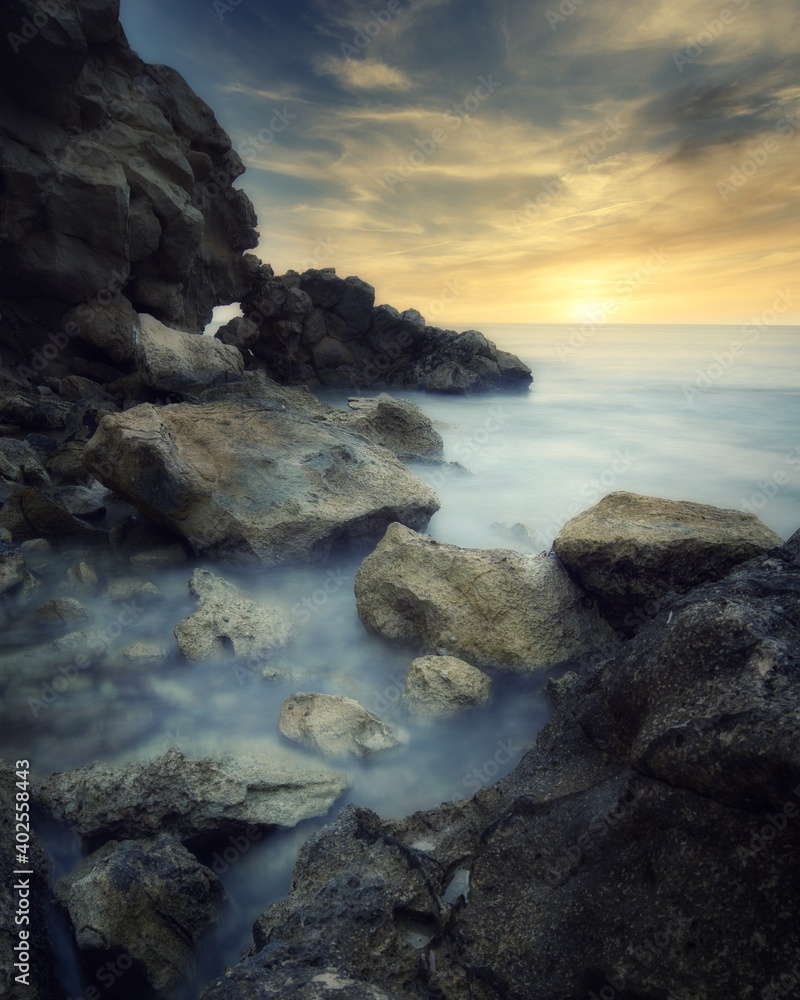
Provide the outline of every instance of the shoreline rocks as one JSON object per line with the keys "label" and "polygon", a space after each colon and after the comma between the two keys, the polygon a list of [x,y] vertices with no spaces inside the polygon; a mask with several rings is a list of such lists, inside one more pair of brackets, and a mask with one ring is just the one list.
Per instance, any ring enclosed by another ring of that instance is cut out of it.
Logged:
{"label": "shoreline rocks", "polygon": [[527,673],[584,657],[610,653],[617,644],[615,634],[554,559],[525,556],[507,549],[465,549],[439,542],[399,524],[391,524],[375,551],[363,561],[354,580],[358,615],[367,630],[396,644],[415,645],[428,653],[453,655],[474,665]]}
{"label": "shoreline rocks", "polygon": [[391,728],[353,699],[341,696],[300,692],[292,694],[282,705],[279,721],[279,728],[282,735],[328,757],[353,756],[363,758],[399,746],[399,741]]}

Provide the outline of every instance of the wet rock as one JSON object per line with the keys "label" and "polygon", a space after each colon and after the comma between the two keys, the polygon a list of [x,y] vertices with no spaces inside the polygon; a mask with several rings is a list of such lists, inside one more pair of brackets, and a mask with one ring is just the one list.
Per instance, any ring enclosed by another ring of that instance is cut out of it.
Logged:
{"label": "wet rock", "polygon": [[4,593],[22,582],[25,572],[25,562],[24,553],[18,548],[5,542],[0,542],[0,594]]}
{"label": "wet rock", "polygon": [[63,505],[43,491],[29,487],[12,495],[0,512],[0,524],[10,530],[15,540],[26,540],[40,538],[53,538],[84,535],[99,538],[104,537],[104,533],[92,527],[69,512]]}
{"label": "wet rock", "polygon": [[400,743],[390,728],[353,699],[326,694],[295,693],[283,703],[279,720],[279,730],[284,736],[326,756],[337,757],[348,755],[366,757],[376,752],[393,748]]}
{"label": "wet rock", "polygon": [[241,378],[244,365],[241,353],[234,347],[229,346],[212,337],[193,335],[169,328],[149,315],[139,315],[136,333],[136,362],[139,373],[145,384],[155,389],[176,394],[188,394]]}
{"label": "wet rock", "polygon": [[635,626],[658,608],[658,602],[671,593],[684,593],[703,582],[721,579],[736,566],[782,544],[782,539],[751,514],[688,502],[667,500],[623,492],[611,494],[567,523],[553,543],[554,550],[581,587],[596,597],[613,621]]}
{"label": "wet rock", "polygon": [[373,398],[352,398],[348,400],[352,413],[338,413],[338,422],[361,434],[368,439],[389,449],[402,461],[441,462],[444,456],[443,440],[430,421],[415,404],[404,400],[394,399],[385,393]]}
{"label": "wet rock", "polygon": [[246,754],[215,759],[190,760],[174,748],[158,759],[114,769],[98,764],[51,776],[37,788],[38,799],[59,822],[66,824],[88,841],[154,836],[165,831],[183,840],[241,830],[250,826],[267,827],[276,826],[291,827],[305,819],[324,814],[349,785],[346,777],[336,771],[306,768],[280,758]]}
{"label": "wet rock", "polygon": [[0,438],[0,480],[10,482],[19,483],[36,487],[47,487],[50,483],[50,478],[33,447],[27,442],[9,438]]}
{"label": "wet rock", "polygon": [[248,657],[263,660],[288,643],[292,635],[292,625],[289,616],[283,610],[249,600],[238,588],[207,570],[196,570],[190,582],[190,591],[200,602],[199,609],[175,625],[174,634],[181,653],[190,663]]}
{"label": "wet rock", "polygon": [[[204,1000],[221,1000],[271,988],[290,967],[298,974],[330,963],[360,982],[418,997],[546,1000],[598,996],[728,1000],[748,984],[754,995],[778,996],[794,970],[800,942],[795,903],[800,884],[800,721],[796,670],[800,655],[800,531],[785,546],[743,565],[721,581],[702,584],[648,623],[616,656],[561,684],[555,715],[513,773],[471,799],[386,823],[367,811],[350,807],[301,849],[288,898],[268,909],[255,925],[255,951],[207,992]],[[451,893],[455,875],[469,872],[469,892]]]}
{"label": "wet rock", "polygon": [[[17,793],[25,793],[24,782],[28,775],[16,773],[15,762],[0,762],[0,995],[6,1000],[63,1000],[65,994],[55,978],[55,963],[46,912],[50,892],[49,877],[50,864],[34,825],[24,853],[15,852],[16,809],[28,815],[28,809],[20,809]],[[21,940],[20,931],[26,931],[30,950],[26,971],[14,965],[23,959],[20,952],[14,950]],[[28,921],[24,924],[17,921],[17,914],[21,904],[20,892],[14,886],[22,880],[28,883],[25,910]],[[31,876],[16,876],[14,872],[31,869]],[[27,981],[17,982],[17,977],[27,973]]]}
{"label": "wet rock", "polygon": [[95,593],[99,586],[99,581],[96,573],[92,567],[84,561],[82,561],[70,567],[67,571],[66,578],[63,586],[67,589],[81,591],[87,593]]}
{"label": "wet rock", "polygon": [[36,609],[35,613],[38,620],[45,624],[52,625],[68,625],[80,622],[90,621],[92,616],[88,609],[80,601],[70,598],[56,598]]}
{"label": "wet rock", "polygon": [[454,655],[478,666],[490,666],[526,673],[577,658],[610,652],[617,644],[613,632],[554,559],[527,556],[508,550],[478,550],[457,548],[393,523],[374,552],[363,561],[354,580],[358,614],[367,630],[396,643],[421,646],[430,653]]}
{"label": "wet rock", "polygon": [[121,950],[139,963],[149,984],[162,995],[181,985],[194,968],[201,935],[217,917],[217,912],[224,895],[221,882],[213,872],[199,863],[192,854],[167,834],[152,840],[111,841],[90,855],[55,885],[56,898],[68,910],[79,949],[115,955]]}
{"label": "wet rock", "polygon": [[378,537],[391,521],[399,520],[418,528],[424,526],[439,505],[431,488],[409,473],[393,456],[366,443],[345,430],[287,412],[241,404],[209,403],[198,405],[140,406],[123,414],[106,416],[83,456],[88,469],[150,517],[182,534],[197,554],[265,566],[294,561],[306,562],[326,557],[334,545],[363,544]]}
{"label": "wet rock", "polygon": [[403,698],[403,703],[411,713],[421,718],[447,717],[488,702],[491,690],[491,680],[487,675],[462,660],[448,656],[427,656],[414,659],[407,676]]}

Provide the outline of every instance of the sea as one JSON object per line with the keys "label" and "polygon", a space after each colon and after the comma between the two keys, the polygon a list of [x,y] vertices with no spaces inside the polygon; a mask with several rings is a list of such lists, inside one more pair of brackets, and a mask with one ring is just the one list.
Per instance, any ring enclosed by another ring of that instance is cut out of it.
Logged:
{"label": "sea", "polygon": [[[108,641],[108,656],[70,681],[24,652],[45,638],[26,605],[5,621],[6,648],[0,659],[0,759],[30,759],[35,778],[100,760],[116,765],[161,755],[173,746],[193,757],[241,752],[278,753],[311,768],[325,762],[279,736],[278,717],[283,700],[298,689],[354,697],[397,729],[402,746],[365,762],[333,761],[351,780],[350,790],[325,817],[245,843],[221,842],[206,860],[222,878],[228,898],[218,923],[210,932],[194,974],[177,1000],[196,995],[198,984],[222,973],[252,941],[251,925],[268,904],[286,895],[300,844],[350,802],[391,818],[468,796],[512,770],[551,714],[543,675],[526,678],[495,673],[491,704],[435,725],[416,723],[400,707],[404,678],[415,651],[396,648],[366,634],[357,617],[352,587],[361,555],[320,566],[245,573],[211,566],[260,600],[284,607],[295,622],[296,639],[269,664],[270,677],[223,662],[189,666],[179,657],[171,629],[194,608],[186,583],[197,563],[147,574],[164,596],[121,626],[107,605],[89,594],[84,599]],[[434,486],[442,503],[428,530],[437,539],[462,546],[511,548],[530,553],[546,551],[565,522],[612,491],[620,490],[753,512],[785,540],[800,526],[800,327],[764,326],[484,325],[478,327],[500,347],[522,357],[535,374],[530,391],[464,397],[402,392],[432,419],[445,440],[447,466],[414,465],[414,472]],[[92,985],[91,970],[81,970],[61,916],[54,910],[53,923],[67,995],[79,998]],[[42,826],[57,878],[81,857],[81,847],[66,833]],[[170,650],[166,663],[148,668],[124,659],[123,647],[139,641],[156,642]],[[345,409],[348,392],[322,390],[321,397]],[[95,564],[101,583],[120,571]],[[61,593],[56,582],[43,588],[41,601]],[[78,556],[69,550],[60,556],[65,570]],[[113,1000],[115,987],[101,992]]]}

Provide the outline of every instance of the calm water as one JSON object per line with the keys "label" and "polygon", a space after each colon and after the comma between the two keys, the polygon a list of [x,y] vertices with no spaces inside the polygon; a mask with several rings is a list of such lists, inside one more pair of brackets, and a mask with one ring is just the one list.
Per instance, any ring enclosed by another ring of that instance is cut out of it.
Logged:
{"label": "calm water", "polygon": [[[447,458],[466,470],[420,466],[415,470],[436,487],[443,505],[429,529],[439,539],[467,546],[508,546],[531,552],[546,549],[566,519],[617,489],[757,511],[762,520],[786,539],[800,524],[800,384],[797,377],[798,328],[771,328],[747,337],[739,327],[608,327],[577,329],[566,327],[483,327],[484,333],[531,364],[536,380],[530,394],[463,399],[409,394],[437,424],[446,442]],[[399,749],[366,763],[333,762],[349,772],[353,788],[330,815],[351,800],[392,818],[463,796],[511,769],[549,716],[539,679],[497,676],[491,705],[448,722],[421,727],[404,717],[398,702],[413,651],[393,649],[364,634],[356,615],[352,584],[358,558],[327,566],[245,574],[224,573],[257,598],[285,608],[295,621],[296,639],[269,664],[295,676],[277,681],[221,663],[190,667],[179,659],[171,629],[195,607],[185,586],[195,564],[141,576],[157,584],[164,597],[120,630],[115,611],[92,595],[84,597],[109,648],[101,660],[50,696],[58,672],[46,657],[24,653],[41,634],[30,611],[59,592],[60,570],[29,605],[18,608],[4,624],[7,654],[0,660],[2,695],[0,757],[30,759],[38,777],[100,759],[118,764],[157,755],[176,745],[192,756],[240,751],[278,752],[312,766],[317,759],[279,737],[276,725],[282,701],[296,689],[352,696],[397,727],[405,741]],[[287,893],[295,853],[318,821],[257,843],[222,874],[230,902],[207,950],[200,978],[216,975],[249,944],[251,923],[269,902]],[[125,661],[120,651],[135,641],[157,642],[171,651],[167,664],[148,668]],[[77,850],[71,839],[48,834],[58,875],[75,861]],[[523,522],[533,534],[531,543],[514,544],[492,524]],[[72,997],[85,988],[65,947],[65,980]],[[120,571],[90,558],[104,584]],[[344,407],[345,393],[323,393],[329,401]],[[78,558],[75,552],[63,555],[63,571]]]}

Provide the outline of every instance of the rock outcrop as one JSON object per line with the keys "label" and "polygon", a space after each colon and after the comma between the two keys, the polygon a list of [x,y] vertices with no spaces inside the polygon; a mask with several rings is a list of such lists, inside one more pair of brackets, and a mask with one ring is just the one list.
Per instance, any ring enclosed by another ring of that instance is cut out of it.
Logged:
{"label": "rock outcrop", "polygon": [[110,841],[87,857],[57,883],[55,889],[56,898],[68,911],[78,947],[106,961],[122,952],[142,968],[145,980],[162,996],[180,986],[192,971],[201,935],[216,918],[224,894],[220,879],[167,834],[151,840]]}
{"label": "rock outcrop", "polygon": [[647,624],[617,655],[562,684],[557,712],[513,774],[469,800],[389,823],[353,805],[306,843],[299,855],[289,898],[270,907],[255,925],[255,951],[204,992],[202,1000],[250,1000],[323,967],[392,996],[540,1000],[609,997],[727,1000],[734,996],[782,997],[797,982],[800,933],[795,911],[800,882],[800,727],[797,676],[800,653],[800,531],[784,546],[741,567],[721,581],[702,584]]}
{"label": "rock outcrop", "polygon": [[612,650],[617,642],[611,629],[554,559],[522,555],[510,550],[473,550],[442,543],[393,523],[374,552],[363,561],[354,580],[358,615],[368,630],[398,644],[415,645],[428,653],[453,655],[477,666],[489,666],[524,673]]}
{"label": "rock outcrop", "polygon": [[132,357],[132,332],[137,311],[190,331],[201,332],[216,305],[238,301],[248,285],[242,252],[256,245],[255,214],[247,195],[231,186],[245,169],[211,110],[172,68],[146,65],[129,47],[119,21],[119,1],[74,0],[43,6],[35,0],[11,0],[0,9],[0,35],[9,42],[0,70],[0,156],[2,239],[0,243],[0,347],[33,372],[66,375],[76,357],[125,365]]}
{"label": "rock outcrop", "polygon": [[329,418],[355,431],[370,440],[389,449],[402,461],[442,462],[444,457],[444,444],[441,436],[416,404],[384,394],[371,398],[354,397],[348,400],[350,412],[338,411]]}
{"label": "rock outcrop", "polygon": [[287,738],[329,757],[355,756],[361,758],[395,747],[399,742],[391,728],[353,699],[335,695],[302,693],[295,693],[283,703],[279,720],[279,731]]}
{"label": "rock outcrop", "polygon": [[198,337],[169,328],[151,316],[141,315],[137,320],[134,332],[135,356],[138,371],[144,383],[153,389],[181,395],[199,392],[227,382],[241,379],[244,366],[242,355],[237,349],[226,345],[211,337]]}
{"label": "rock outcrop", "polygon": [[198,760],[190,760],[174,748],[158,759],[141,763],[136,762],[116,770],[99,763],[49,777],[37,788],[37,799],[57,821],[69,827],[90,843],[116,839],[155,837],[165,831],[185,841],[253,827],[292,827],[303,820],[324,814],[349,785],[345,775],[325,769],[311,770],[279,758],[254,755]]}
{"label": "rock outcrop", "polygon": [[783,544],[782,539],[752,514],[689,502],[660,499],[624,492],[608,494],[599,503],[568,521],[555,540],[552,548],[582,588],[595,597],[615,625],[635,628],[674,595],[684,593],[703,582],[721,579],[736,566]]}
{"label": "rock outcrop", "polygon": [[248,350],[280,381],[358,388],[385,386],[405,387],[445,393],[463,393],[502,389],[527,389],[532,379],[530,369],[518,358],[503,351],[476,330],[459,334],[429,326],[415,308],[401,312],[389,305],[375,306],[375,288],[356,276],[341,278],[330,268],[275,276],[271,267],[254,262],[248,273],[251,285],[241,303],[247,325],[238,320],[216,334],[226,343],[242,344],[245,336]]}
{"label": "rock outcrop", "polygon": [[105,416],[83,455],[87,467],[105,484],[133,503],[143,514],[181,534],[198,555],[265,566],[322,559],[337,545],[365,545],[378,539],[390,522],[400,521],[418,529],[424,527],[439,506],[434,492],[384,449],[369,444],[345,429],[261,404],[239,403],[176,404],[159,408],[147,403],[124,413]]}

